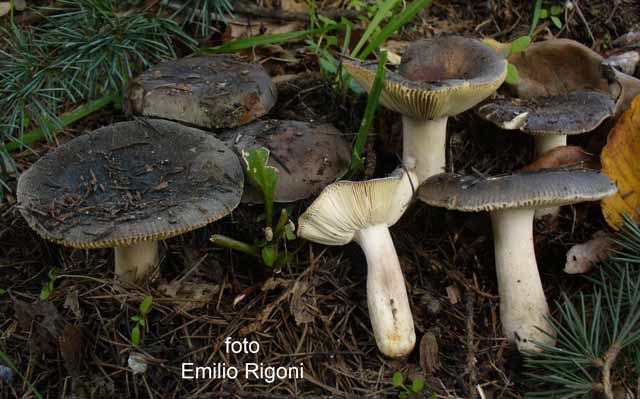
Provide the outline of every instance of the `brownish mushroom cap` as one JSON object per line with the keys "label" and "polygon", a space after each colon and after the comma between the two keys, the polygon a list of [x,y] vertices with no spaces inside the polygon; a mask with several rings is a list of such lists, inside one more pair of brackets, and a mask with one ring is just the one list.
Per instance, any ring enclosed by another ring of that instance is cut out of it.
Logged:
{"label": "brownish mushroom cap", "polygon": [[205,132],[164,120],[140,120],[113,124],[76,138],[43,157],[22,174],[18,182],[17,195],[21,213],[31,227],[43,238],[69,247],[80,248],[140,248],[125,258],[138,258],[139,253],[145,253],[144,267],[132,260],[126,280],[140,279],[156,258],[153,246],[143,247],[143,243],[166,239],[206,225],[229,214],[239,203],[243,187],[244,177],[238,158],[223,142]]}
{"label": "brownish mushroom cap", "polygon": [[[239,156],[245,151],[261,147],[269,148],[270,154],[269,165],[277,168],[279,172],[274,201],[283,203],[297,201],[317,194],[325,187],[347,172],[350,160],[350,146],[344,139],[341,132],[331,125],[285,120],[267,120],[256,122],[222,134],[220,138],[236,151]],[[262,203],[262,194],[251,185],[247,184],[241,201],[247,203]]]}
{"label": "brownish mushroom cap", "polygon": [[578,90],[570,93],[555,96],[519,98],[513,97],[494,99],[476,109],[476,113],[482,118],[495,124],[505,130],[518,130],[533,135],[572,135],[584,133],[594,130],[606,119],[613,115],[615,110],[615,104],[613,99],[608,93],[590,90]]}
{"label": "brownish mushroom cap", "polygon": [[[456,115],[469,109],[494,92],[502,83],[506,76],[506,62],[504,58],[479,41],[457,36],[449,36],[422,40],[410,44],[403,56],[398,73],[388,71],[380,97],[381,104],[390,109],[418,120],[434,119]],[[360,62],[355,60],[344,60],[344,66],[359,84],[369,91],[373,85],[377,64]]]}
{"label": "brownish mushroom cap", "polygon": [[238,57],[230,55],[214,55],[210,56],[187,58],[162,63],[153,67],[131,81],[127,90],[126,110],[135,114],[178,121],[199,127],[214,129],[234,127],[246,124],[266,114],[274,106],[277,96],[277,90],[270,77],[262,66],[243,62]]}
{"label": "brownish mushroom cap", "polygon": [[486,178],[453,174],[440,174],[429,179],[418,189],[418,197],[429,205],[467,212],[490,211],[502,209],[525,208],[538,208],[567,205],[579,202],[595,201],[614,194],[617,189],[615,183],[607,176],[597,171],[585,169],[542,169]]}

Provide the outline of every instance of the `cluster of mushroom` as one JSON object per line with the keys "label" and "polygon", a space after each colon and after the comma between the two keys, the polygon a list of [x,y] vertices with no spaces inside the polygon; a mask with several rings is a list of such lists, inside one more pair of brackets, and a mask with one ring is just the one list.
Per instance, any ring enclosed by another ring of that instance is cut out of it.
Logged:
{"label": "cluster of mushroom", "polygon": [[21,213],[33,229],[44,238],[65,246],[84,249],[115,248],[115,274],[121,281],[142,282],[160,263],[159,241],[202,227],[229,214],[242,202],[261,202],[254,187],[245,184],[241,151],[266,146],[272,153],[271,164],[281,171],[274,199],[279,202],[297,201],[316,194],[327,184],[347,172],[350,148],[337,129],[330,125],[281,120],[252,121],[269,113],[277,98],[276,86],[262,66],[245,63],[233,55],[214,56],[187,58],[156,65],[132,81],[128,87],[126,108],[129,113],[146,117],[110,125],[74,139],[41,158],[19,178],[17,192]]}
{"label": "cluster of mushroom", "polygon": [[[405,356],[411,352],[415,343],[415,332],[404,279],[388,228],[398,221],[411,202],[416,190],[418,198],[429,205],[469,212],[490,211],[493,225],[496,269],[500,294],[500,309],[503,333],[522,350],[534,351],[539,349],[535,342],[553,346],[555,339],[547,319],[549,310],[537,267],[533,243],[533,218],[535,209],[598,200],[615,192],[616,186],[608,177],[593,170],[553,169],[516,173],[498,177],[482,178],[446,173],[446,119],[470,109],[493,94],[503,84],[507,71],[507,61],[485,44],[473,39],[450,36],[412,42],[402,57],[398,72],[388,71],[379,97],[382,105],[403,115],[403,167],[387,178],[356,182],[339,182],[327,187],[300,218],[298,232],[302,238],[329,245],[343,245],[354,240],[362,247],[368,263],[367,292],[370,317],[376,343],[383,354],[393,357]],[[607,92],[595,91],[564,96],[565,107],[588,104],[590,112],[586,122],[575,118],[576,123],[589,126],[578,130],[567,126],[565,121],[546,118],[556,123],[552,133],[561,135],[590,130],[612,114],[614,101]],[[479,109],[479,114],[489,120],[497,115],[510,115],[511,120],[499,125],[505,128],[533,127],[542,117],[533,112],[513,111],[513,105],[490,102]],[[373,63],[345,60],[344,66],[358,83],[369,92],[372,88],[377,65]],[[553,146],[566,144],[564,139],[538,145],[538,154]],[[535,98],[530,104],[550,104],[549,113],[561,102]]]}

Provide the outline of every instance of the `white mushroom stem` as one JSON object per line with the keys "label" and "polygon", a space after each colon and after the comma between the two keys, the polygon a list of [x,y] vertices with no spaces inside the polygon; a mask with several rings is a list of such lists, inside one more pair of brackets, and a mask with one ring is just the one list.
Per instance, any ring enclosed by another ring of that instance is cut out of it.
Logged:
{"label": "white mushroom stem", "polygon": [[[536,136],[534,140],[535,142],[535,157],[540,158],[544,153],[557,147],[566,146],[567,144],[567,135],[546,135],[544,136]],[[540,219],[546,216],[550,216],[554,220],[558,215],[561,207],[550,207],[548,208],[540,208],[535,210],[535,219]]]}
{"label": "white mushroom stem", "polygon": [[546,152],[554,148],[567,145],[567,135],[545,135],[543,136],[535,136],[534,140],[535,142],[535,157],[539,158]]}
{"label": "white mushroom stem", "polygon": [[379,350],[384,354],[390,357],[401,357],[409,354],[414,347],[416,338],[412,316],[403,275],[397,255],[387,225],[381,224],[368,227],[359,231],[355,237],[355,241],[359,243],[366,257],[368,267],[367,282],[367,296],[368,308],[375,339]]}
{"label": "white mushroom stem", "polygon": [[419,120],[413,119],[407,116],[403,116],[403,161],[407,167],[413,167],[418,177],[418,185],[430,177],[437,174],[444,172],[446,167],[446,135],[447,117],[431,120]]}
{"label": "white mushroom stem", "polygon": [[504,333],[509,341],[515,342],[520,351],[540,351],[532,341],[536,341],[551,345],[555,345],[555,336],[551,327],[545,318],[550,314],[538,270],[535,254],[533,238],[533,209],[508,209],[491,212],[494,239],[496,268],[500,299],[500,315]]}
{"label": "white mushroom stem", "polygon": [[124,281],[131,282],[137,282],[142,281],[159,262],[158,241],[146,241],[128,246],[115,247],[115,273],[118,278]]}

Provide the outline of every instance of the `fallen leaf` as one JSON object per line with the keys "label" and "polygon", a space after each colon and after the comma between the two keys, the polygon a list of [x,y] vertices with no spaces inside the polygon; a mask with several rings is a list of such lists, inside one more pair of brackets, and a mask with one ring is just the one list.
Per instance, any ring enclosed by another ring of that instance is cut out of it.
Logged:
{"label": "fallen leaf", "polygon": [[439,348],[436,336],[433,332],[428,331],[421,337],[419,348],[420,348],[419,357],[420,365],[427,375],[432,375],[440,367],[439,356]]}
{"label": "fallen leaf", "polygon": [[159,285],[158,290],[167,296],[171,297],[176,299],[176,310],[185,312],[191,310],[201,308],[214,300],[215,296],[219,294],[221,286],[210,284],[175,280],[170,283]]}
{"label": "fallen leaf", "polygon": [[622,223],[621,213],[627,212],[636,222],[640,221],[640,162],[638,162],[638,154],[640,154],[640,95],[634,99],[630,108],[620,118],[610,133],[601,155],[602,171],[612,179],[618,185],[618,193],[602,200],[602,208],[605,219],[612,228],[618,230]]}
{"label": "fallen leaf", "polygon": [[82,318],[82,313],[80,309],[79,301],[78,296],[78,291],[75,289],[73,289],[68,292],[64,302],[63,307],[72,311],[77,320]]}
{"label": "fallen leaf", "polygon": [[25,330],[31,330],[29,341],[29,347],[43,353],[51,353],[55,351],[58,345],[58,340],[62,332],[62,319],[53,303],[46,301],[37,301],[33,303],[28,303],[15,299],[13,303],[15,316],[18,321],[19,327]]}
{"label": "fallen leaf", "polygon": [[534,170],[548,168],[587,168],[594,169],[597,167],[597,163],[592,155],[586,152],[579,146],[559,146],[561,147],[556,147],[546,152],[539,158],[530,164],[522,168],[521,171]]}
{"label": "fallen leaf", "polygon": [[306,294],[309,292],[309,283],[305,281],[296,281],[292,289],[290,305],[290,311],[296,321],[296,325],[300,326],[300,325],[312,322],[315,318],[313,313],[309,310],[309,306],[315,306],[315,297]]}
{"label": "fallen leaf", "polygon": [[608,234],[602,231],[595,233],[592,239],[584,243],[575,245],[567,252],[564,272],[568,274],[581,274],[589,272],[595,264],[608,258],[611,252],[612,248],[611,242]]}

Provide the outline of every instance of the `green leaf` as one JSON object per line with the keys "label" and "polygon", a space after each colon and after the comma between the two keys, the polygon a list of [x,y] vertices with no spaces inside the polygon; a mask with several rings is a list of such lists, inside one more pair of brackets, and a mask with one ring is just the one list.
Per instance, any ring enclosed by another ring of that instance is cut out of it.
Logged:
{"label": "green leaf", "polygon": [[411,386],[411,390],[415,393],[419,392],[423,390],[425,385],[425,380],[422,378],[418,378],[414,379]]}
{"label": "green leaf", "polygon": [[242,151],[242,155],[247,167],[247,173],[251,182],[262,191],[265,205],[265,224],[270,227],[273,221],[273,205],[274,197],[278,176],[278,170],[272,166],[268,166],[269,152],[266,148],[260,148],[248,151]]}
{"label": "green leaf", "polygon": [[342,24],[334,24],[321,28],[277,34],[255,36],[236,40],[222,45],[202,50],[203,52],[210,53],[220,53],[233,52],[256,46],[283,42],[308,36],[325,33],[342,27]]}
{"label": "green leaf", "polygon": [[395,372],[392,377],[392,385],[395,387],[402,387],[403,383],[403,378],[404,380],[402,373],[398,372]]}
{"label": "green leaf", "polygon": [[390,36],[399,30],[404,25],[408,22],[420,11],[431,3],[431,0],[415,0],[410,5],[405,8],[403,12],[393,17],[385,27],[380,32],[373,36],[368,46],[360,53],[359,58],[364,59],[375,50],[379,48],[382,43]]}
{"label": "green leaf", "polygon": [[385,17],[385,16],[396,4],[399,0],[386,0],[382,5],[378,7],[377,11],[373,18],[368,24],[366,29],[351,54],[352,57],[358,57],[358,53],[362,48],[373,33],[378,27]]}
{"label": "green leaf", "polygon": [[405,399],[409,397],[409,392],[405,392],[407,391],[403,392],[400,392],[398,396],[399,399]]}
{"label": "green leaf", "polygon": [[1,288],[0,289],[0,295],[3,295],[7,293],[7,291],[5,289]]}
{"label": "green leaf", "polygon": [[545,19],[548,18],[549,14],[547,9],[542,9],[540,13],[540,17],[541,19]]}
{"label": "green leaf", "polygon": [[140,315],[135,315],[131,317],[131,321],[138,322],[143,319],[142,318]]}
{"label": "green leaf", "polygon": [[556,6],[552,6],[550,10],[551,15],[555,16],[559,15],[563,12],[563,8],[562,6],[554,5]]}
{"label": "green leaf", "polygon": [[263,261],[266,266],[271,267],[275,264],[276,258],[276,250],[275,246],[271,245],[268,245],[262,248],[262,257]]}
{"label": "green leaf", "polygon": [[379,98],[382,88],[382,84],[385,78],[385,66],[387,58],[387,52],[382,50],[380,57],[375,77],[370,94],[369,94],[365,111],[364,116],[353,147],[351,160],[350,173],[357,171],[364,163],[362,156],[367,139],[369,131],[373,123],[376,111],[378,107]]}
{"label": "green leaf", "polygon": [[146,323],[144,319],[140,319],[138,322],[139,325],[143,327],[146,326]]}
{"label": "green leaf", "polygon": [[523,51],[528,47],[531,42],[531,37],[529,36],[523,36],[514,40],[511,44],[510,48],[509,55],[511,55],[519,53]]}
{"label": "green leaf", "polygon": [[142,315],[146,315],[149,311],[151,307],[153,301],[153,297],[151,296],[145,296],[145,297],[141,304],[139,308]]}
{"label": "green leaf", "polygon": [[536,1],[533,14],[531,27],[528,36],[532,36],[538,24],[540,18],[542,7],[542,0],[536,0]]}
{"label": "green leaf", "polygon": [[506,83],[511,84],[515,84],[519,82],[520,78],[517,70],[515,66],[509,63],[507,66],[507,75],[505,81]]}
{"label": "green leaf", "polygon": [[554,25],[559,29],[562,29],[562,23],[560,19],[556,16],[551,16],[551,20]]}
{"label": "green leaf", "polygon": [[[295,234],[291,225],[292,224],[287,223],[284,228],[285,236],[288,241],[291,241],[296,240],[297,236]],[[0,293],[1,295],[1,291]]]}
{"label": "green leaf", "polygon": [[135,325],[131,331],[131,340],[134,346],[138,346],[140,343],[141,337],[139,325]]}

